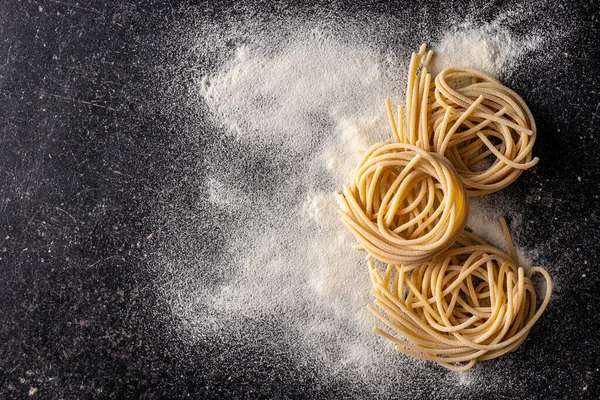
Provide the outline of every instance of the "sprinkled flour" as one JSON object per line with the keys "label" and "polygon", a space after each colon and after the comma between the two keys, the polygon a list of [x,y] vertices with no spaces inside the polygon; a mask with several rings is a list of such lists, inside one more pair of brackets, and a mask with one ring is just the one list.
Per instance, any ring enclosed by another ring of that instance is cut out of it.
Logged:
{"label": "sprinkled flour", "polygon": [[[319,21],[305,24],[291,21],[287,31],[283,23],[261,26],[261,34],[245,30],[241,37],[235,27],[203,36],[195,51],[218,52],[223,62],[196,75],[189,108],[206,110],[210,130],[222,139],[212,142],[200,173],[208,192],[202,201],[220,218],[204,224],[218,226],[224,240],[210,256],[182,254],[163,262],[176,266],[162,284],[162,291],[190,344],[212,337],[236,337],[247,329],[243,322],[256,317],[272,320],[288,333],[273,336],[273,346],[289,348],[296,358],[318,363],[321,373],[364,382],[385,381],[395,385],[408,377],[435,372],[432,378],[453,386],[468,386],[477,382],[479,368],[463,374],[440,372],[435,366],[397,354],[389,343],[371,332],[375,321],[366,308],[370,300],[370,285],[363,253],[352,250],[353,239],[339,220],[333,193],[347,181],[360,149],[391,137],[383,100],[390,96],[393,103],[403,102],[406,70],[410,53],[424,38],[410,37],[392,49],[377,41],[361,40],[363,24],[319,28]],[[500,77],[509,73],[531,54],[543,46],[550,32],[516,36],[500,22],[451,24],[427,35],[439,38],[429,43],[437,54],[432,65],[437,70],[452,64],[470,65]],[[469,227],[500,247],[504,245],[497,217],[508,216],[515,232],[519,229],[519,203],[498,192],[484,200],[473,199]],[[211,263],[209,270],[223,278],[215,286],[195,272],[201,263]],[[528,264],[536,257],[535,250],[519,251],[521,263]],[[233,48],[222,45],[229,40],[241,42]]]}
{"label": "sprinkled flour", "polygon": [[510,31],[499,22],[480,25],[467,24],[461,27],[454,28],[444,35],[438,44],[434,44],[433,48],[437,55],[433,60],[431,67],[432,74],[436,74],[451,66],[464,66],[474,68],[488,73],[494,76],[508,75],[522,60],[526,55],[541,47],[545,39],[539,34],[529,34],[525,37],[517,38],[512,36]]}

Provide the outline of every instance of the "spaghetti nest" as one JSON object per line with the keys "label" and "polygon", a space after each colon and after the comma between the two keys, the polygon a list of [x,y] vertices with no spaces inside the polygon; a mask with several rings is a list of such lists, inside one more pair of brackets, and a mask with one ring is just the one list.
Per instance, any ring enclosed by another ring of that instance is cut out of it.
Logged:
{"label": "spaghetti nest", "polygon": [[[524,341],[531,328],[544,311],[550,299],[552,287],[551,278],[543,268],[535,267],[525,272],[513,258],[466,231],[453,247],[408,274],[405,267],[390,264],[383,274],[370,263],[375,308],[369,304],[369,308],[389,329],[391,334],[376,327],[375,331],[395,343],[398,351],[420,358],[433,361],[451,370],[462,371],[469,369],[478,361],[495,358],[514,350]],[[536,294],[530,278],[537,272],[544,277],[547,285],[545,295],[540,307],[536,310]]]}
{"label": "spaghetti nest", "polygon": [[468,212],[468,197],[460,180],[447,160],[436,154],[428,152],[414,145],[402,143],[377,143],[366,151],[353,173],[350,184],[344,186],[343,194],[337,193],[342,219],[364,250],[370,255],[384,262],[414,265],[429,259],[450,247],[464,228]]}
{"label": "spaghetti nest", "polygon": [[435,152],[447,158],[452,164],[463,181],[469,196],[478,196],[498,191],[513,182],[524,170],[532,167],[539,161],[531,155],[536,136],[536,125],[530,110],[519,95],[488,74],[471,68],[459,67],[446,68],[433,79],[427,68],[434,53],[423,44],[418,53],[412,53],[408,75],[405,108],[398,106],[398,123],[396,122],[389,98],[385,101],[394,138],[397,142],[414,144],[426,150]]}
{"label": "spaghetti nest", "polygon": [[[420,358],[434,361],[451,370],[462,371],[470,368],[478,361],[497,357],[518,348],[549,303],[552,288],[550,276],[542,267],[535,267],[526,271],[518,266],[506,224],[502,219],[509,255],[464,230],[469,206],[469,196],[477,196],[498,191],[512,182],[524,171],[539,161],[531,155],[536,136],[536,126],[528,107],[516,93],[485,73],[469,68],[448,68],[437,75],[434,81],[426,69],[434,53],[422,45],[418,53],[412,54],[408,75],[405,107],[399,104],[396,121],[390,100],[386,100],[386,107],[395,143],[377,143],[366,151],[353,172],[350,183],[337,196],[342,220],[359,242],[357,248],[366,251],[373,285],[374,304],[368,307],[387,327],[387,332],[376,327],[375,331],[396,343],[398,351]],[[541,306],[536,309],[536,293],[530,278],[538,272],[546,279],[547,287]],[[375,268],[373,258],[388,264],[385,273]]]}
{"label": "spaghetti nest", "polygon": [[481,195],[497,191],[512,183],[523,171],[535,165],[539,159],[532,157],[532,150],[536,137],[536,125],[530,110],[520,96],[491,76],[474,69],[461,67],[445,69],[436,76],[428,120],[431,150],[447,157],[456,169],[471,196]]}

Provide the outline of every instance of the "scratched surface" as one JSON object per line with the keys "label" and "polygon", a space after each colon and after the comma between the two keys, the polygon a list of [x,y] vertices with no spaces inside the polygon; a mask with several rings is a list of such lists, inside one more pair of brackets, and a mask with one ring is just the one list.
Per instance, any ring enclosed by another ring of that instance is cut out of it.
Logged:
{"label": "scratched surface", "polygon": [[[193,153],[210,135],[180,136],[179,143],[171,143],[172,133],[183,127],[166,103],[178,108],[178,93],[160,84],[179,72],[170,62],[177,56],[170,45],[172,28],[189,15],[189,7],[159,2],[22,1],[0,0],[0,398],[90,398],[269,397],[369,397],[369,388],[346,388],[345,383],[325,380],[309,365],[300,365],[271,352],[268,343],[254,343],[235,353],[222,354],[229,344],[185,348],[165,327],[173,324],[167,306],[153,288],[158,269],[148,267],[164,228],[151,217],[153,205],[174,201],[161,185],[195,171],[198,155]],[[548,243],[548,253],[573,271],[560,282],[559,296],[532,334],[550,359],[539,361],[548,365],[535,381],[517,384],[515,391],[501,394],[506,398],[589,398],[599,388],[600,346],[597,310],[599,284],[600,152],[598,9],[580,1],[580,40],[574,41],[565,70],[519,70],[509,84],[529,101],[543,134],[536,145],[536,153],[543,161],[508,191],[530,201],[521,237]],[[335,12],[361,13],[361,7],[342,2],[324,2],[323,7],[335,5]],[[220,4],[203,3],[188,6],[205,9],[204,18],[218,18]],[[200,194],[202,187],[191,185],[183,192],[191,199]],[[381,12],[394,12],[392,7],[382,7]],[[411,392],[395,395],[410,398]]]}

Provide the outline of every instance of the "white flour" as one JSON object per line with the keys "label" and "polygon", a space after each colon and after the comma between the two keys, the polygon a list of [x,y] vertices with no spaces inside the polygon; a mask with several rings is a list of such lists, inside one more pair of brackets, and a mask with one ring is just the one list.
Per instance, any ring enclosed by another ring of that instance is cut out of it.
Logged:
{"label": "white flour", "polygon": [[[211,300],[215,311],[213,325],[230,324],[230,317],[285,313],[289,330],[300,334],[310,353],[333,366],[354,363],[387,347],[376,346],[371,333],[372,321],[365,306],[369,300],[369,280],[362,254],[351,250],[352,239],[339,220],[333,193],[348,179],[350,171],[358,159],[357,150],[366,148],[369,144],[389,137],[387,120],[382,108],[385,96],[402,91],[400,79],[394,81],[391,76],[404,77],[404,71],[386,62],[384,56],[365,46],[347,46],[325,32],[312,32],[308,41],[300,34],[282,48],[258,47],[239,49],[226,68],[214,75],[201,77],[201,94],[235,141],[257,158],[285,157],[290,172],[273,171],[275,182],[271,196],[252,199],[235,187],[237,182],[223,182],[221,168],[227,168],[227,160],[211,160],[219,166],[207,179],[211,203],[228,211],[251,216],[244,220],[240,240],[231,243],[226,260],[240,268]],[[336,341],[343,326],[346,333],[340,345],[323,347],[322,343]],[[246,173],[243,179],[254,180],[253,173]],[[278,156],[272,154],[272,143],[276,144]]]}
{"label": "white flour", "polygon": [[[225,216],[227,225],[219,225],[226,240],[222,249],[207,261],[197,255],[184,254],[167,262],[175,266],[173,275],[165,280],[162,293],[191,343],[214,336],[232,337],[245,330],[244,318],[265,318],[281,325],[286,335],[273,337],[274,345],[289,346],[297,358],[313,359],[324,373],[369,382],[384,380],[400,386],[405,378],[437,371],[433,365],[399,356],[390,344],[370,331],[375,321],[366,309],[370,287],[364,255],[352,249],[353,239],[339,220],[333,193],[342,187],[357,159],[356,151],[391,136],[383,101],[390,96],[393,103],[403,102],[406,68],[413,45],[383,50],[382,43],[361,41],[361,29],[302,29],[298,23],[284,32],[279,24],[274,28],[264,27],[258,40],[249,32],[243,34],[253,38],[234,48],[226,62],[209,72],[199,74],[195,83],[199,97],[193,98],[190,107],[207,106],[214,129],[222,131],[235,156],[222,151],[216,143],[205,163],[206,206]],[[430,44],[439,55],[433,61],[434,70],[455,63],[479,68],[497,76],[507,75],[548,39],[540,34],[516,38],[502,23],[469,24],[441,30],[439,43]],[[498,246],[504,246],[497,218],[512,209],[512,231],[518,230],[520,205],[499,194],[473,202],[468,226]],[[478,381],[477,369],[465,374],[439,373],[427,379],[440,380],[455,386],[471,386]],[[223,49],[228,32],[204,34],[198,49]],[[209,285],[196,271],[208,261],[223,280],[217,285]],[[520,252],[521,261],[526,264],[537,255]]]}
{"label": "white flour", "polygon": [[544,41],[542,35],[530,33],[527,37],[514,38],[506,27],[497,23],[479,25],[467,24],[460,28],[453,28],[446,33],[438,44],[433,45],[437,55],[434,59],[431,66],[432,74],[436,74],[449,66],[464,66],[473,68],[483,71],[500,78],[504,75],[509,75],[515,67],[517,67],[528,54],[541,47]]}

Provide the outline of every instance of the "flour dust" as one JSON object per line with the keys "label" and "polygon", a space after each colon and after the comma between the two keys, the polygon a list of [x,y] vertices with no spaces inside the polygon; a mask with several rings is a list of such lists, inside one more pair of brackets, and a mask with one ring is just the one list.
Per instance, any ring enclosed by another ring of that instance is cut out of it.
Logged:
{"label": "flour dust", "polygon": [[[339,219],[334,194],[347,180],[361,150],[378,141],[392,138],[383,101],[390,96],[393,104],[403,102],[406,70],[411,51],[425,38],[438,54],[434,59],[434,69],[457,63],[480,68],[499,77],[509,73],[546,44],[551,32],[514,35],[501,17],[492,23],[452,22],[419,36],[417,30],[401,31],[402,23],[411,25],[412,21],[387,21],[386,25],[396,25],[400,44],[391,48],[365,21],[352,24],[294,20],[265,23],[256,31],[233,24],[227,28],[203,27],[190,49],[213,61],[214,65],[201,67],[191,83],[188,114],[207,110],[201,130],[215,136],[206,152],[200,173],[207,192],[202,207],[221,217],[217,225],[224,239],[208,258],[185,253],[167,262],[178,267],[162,284],[161,295],[165,298],[190,344],[215,336],[232,337],[246,328],[242,322],[259,316],[273,321],[283,328],[273,338],[273,346],[292,346],[295,357],[314,361],[325,375],[357,377],[366,382],[385,380],[400,386],[405,378],[434,373],[431,378],[457,388],[478,383],[477,369],[466,374],[440,373],[435,366],[397,354],[392,345],[371,332],[375,321],[365,307],[370,301],[370,284],[363,253],[351,249],[353,240]],[[468,225],[477,233],[503,248],[503,242],[498,217],[510,214],[513,230],[518,230],[520,205],[497,194],[492,201],[474,200]],[[521,261],[527,265],[536,254],[519,251]],[[214,273],[221,278],[215,282],[204,277]]]}

